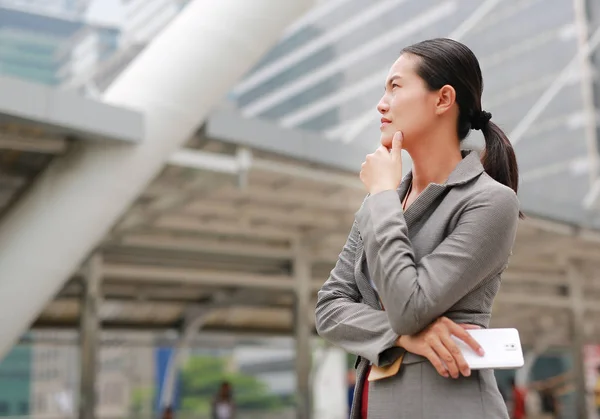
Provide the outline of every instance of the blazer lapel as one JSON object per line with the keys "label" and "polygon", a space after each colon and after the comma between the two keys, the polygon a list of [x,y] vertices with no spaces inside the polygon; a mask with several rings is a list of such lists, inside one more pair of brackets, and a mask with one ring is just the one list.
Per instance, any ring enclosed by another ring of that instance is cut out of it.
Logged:
{"label": "blazer lapel", "polygon": [[[408,207],[404,213],[407,226],[409,230],[440,196],[453,187],[467,182],[480,175],[483,171],[483,167],[481,164],[478,153],[474,151],[463,152],[463,160],[457,165],[444,184],[437,184],[431,183],[426,187],[412,204]],[[405,178],[398,190],[400,200],[403,200],[408,190],[409,185],[412,180],[412,171]]]}
{"label": "blazer lapel", "polygon": [[[429,184],[421,193],[412,204],[408,207],[404,213],[404,215],[409,231],[416,221],[426,212],[439,196],[447,190],[447,185],[433,184]],[[402,201],[403,197],[400,198]]]}

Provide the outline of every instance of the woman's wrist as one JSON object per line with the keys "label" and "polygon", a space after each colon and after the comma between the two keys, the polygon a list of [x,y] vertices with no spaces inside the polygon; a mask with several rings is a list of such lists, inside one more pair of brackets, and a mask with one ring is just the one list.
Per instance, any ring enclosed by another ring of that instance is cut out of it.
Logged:
{"label": "woman's wrist", "polygon": [[396,346],[399,347],[403,347],[402,343],[403,341],[403,336],[399,336],[396,341]]}

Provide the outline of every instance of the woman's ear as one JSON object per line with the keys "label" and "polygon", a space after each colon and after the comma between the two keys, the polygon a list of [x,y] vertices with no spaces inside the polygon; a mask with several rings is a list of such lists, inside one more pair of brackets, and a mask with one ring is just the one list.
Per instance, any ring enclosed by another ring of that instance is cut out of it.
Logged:
{"label": "woman's ear", "polygon": [[452,86],[448,85],[444,85],[438,92],[436,106],[436,114],[440,115],[446,112],[454,106],[456,99],[456,91]]}

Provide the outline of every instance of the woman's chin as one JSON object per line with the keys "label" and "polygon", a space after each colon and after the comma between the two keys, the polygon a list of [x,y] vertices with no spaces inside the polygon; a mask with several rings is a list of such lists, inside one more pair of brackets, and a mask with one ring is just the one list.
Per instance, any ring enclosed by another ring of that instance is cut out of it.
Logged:
{"label": "woman's chin", "polygon": [[380,141],[381,145],[389,149],[391,149],[392,145],[393,133],[391,134],[387,132],[383,131],[381,132]]}

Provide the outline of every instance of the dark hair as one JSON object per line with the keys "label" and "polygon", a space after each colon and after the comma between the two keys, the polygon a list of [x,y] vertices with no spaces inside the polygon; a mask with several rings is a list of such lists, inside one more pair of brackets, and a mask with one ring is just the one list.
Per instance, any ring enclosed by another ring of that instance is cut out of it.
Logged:
{"label": "dark hair", "polygon": [[447,85],[452,86],[456,92],[456,100],[459,110],[459,115],[457,127],[459,139],[464,140],[468,135],[471,129],[481,129],[485,138],[485,151],[482,157],[482,164],[487,174],[497,181],[511,188],[517,193],[519,181],[518,165],[513,147],[506,135],[491,119],[492,115],[482,110],[481,99],[483,88],[483,79],[479,63],[473,52],[465,44],[446,38],[438,38],[420,42],[402,49],[402,53],[409,53],[420,58],[417,70],[417,74],[422,78],[431,90],[438,90]]}

